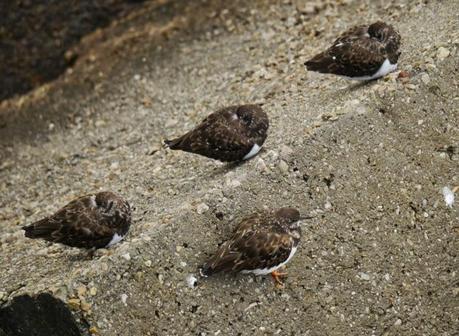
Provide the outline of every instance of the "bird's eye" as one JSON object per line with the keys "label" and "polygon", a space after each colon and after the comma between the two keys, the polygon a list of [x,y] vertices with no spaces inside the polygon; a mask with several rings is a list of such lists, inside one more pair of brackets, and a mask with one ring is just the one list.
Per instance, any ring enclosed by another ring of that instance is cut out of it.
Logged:
{"label": "bird's eye", "polygon": [[113,201],[109,201],[108,204],[108,206],[106,210],[108,212],[112,209],[113,205]]}

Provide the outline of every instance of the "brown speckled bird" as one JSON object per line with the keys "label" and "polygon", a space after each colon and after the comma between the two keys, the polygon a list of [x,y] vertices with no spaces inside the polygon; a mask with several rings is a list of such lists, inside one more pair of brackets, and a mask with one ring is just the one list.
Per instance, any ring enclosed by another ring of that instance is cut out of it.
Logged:
{"label": "brown speckled bird", "polygon": [[223,108],[211,114],[206,118],[195,128],[182,136],[172,140],[165,140],[165,145],[171,149],[176,150],[180,150],[205,156],[214,159],[226,162],[239,161],[245,160],[251,158],[259,152],[267,136],[267,132],[269,125],[268,115],[257,105],[241,105],[239,106],[231,106]]}
{"label": "brown speckled bird", "polygon": [[231,272],[252,273],[256,275],[262,275],[271,274],[274,279],[277,286],[282,286],[281,277],[286,275],[286,273],[281,273],[277,270],[286,264],[292,258],[296,251],[301,237],[301,231],[299,225],[299,221],[308,217],[300,217],[300,213],[295,208],[282,208],[275,210],[269,210],[253,214],[240,222],[236,227],[230,239],[222,244],[213,257],[201,267],[200,272],[203,276],[208,276],[220,272]]}
{"label": "brown speckled bird", "polygon": [[111,192],[101,192],[80,197],[72,201],[52,215],[27,226],[22,227],[25,232],[25,236],[29,238],[40,238],[55,243],[60,243],[68,246],[91,249],[92,248],[105,248],[114,245],[123,239],[128,232],[131,222],[131,212],[130,205],[121,197]]}
{"label": "brown speckled bird", "polygon": [[352,28],[343,33],[333,44],[329,49],[315,56],[310,60],[305,63],[307,70],[338,75],[347,77],[356,80],[372,80],[383,76],[397,69],[397,65],[398,59],[401,53],[399,50],[401,38],[399,34],[392,26],[380,21],[367,25],[360,25]]}

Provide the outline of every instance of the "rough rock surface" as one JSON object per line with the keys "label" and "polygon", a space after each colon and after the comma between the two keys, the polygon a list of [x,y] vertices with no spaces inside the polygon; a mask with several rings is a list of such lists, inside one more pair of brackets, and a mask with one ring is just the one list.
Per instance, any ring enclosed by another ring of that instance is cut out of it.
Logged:
{"label": "rough rock surface", "polygon": [[47,293],[42,293],[34,297],[27,295],[16,296],[9,305],[0,309],[0,336],[3,333],[8,336],[81,336],[78,326],[66,304],[60,300]]}
{"label": "rough rock surface", "polygon": [[[48,291],[63,299],[88,322],[90,333],[106,335],[451,335],[458,330],[458,195],[451,208],[445,204],[441,188],[459,186],[458,18],[455,1],[345,1],[286,2],[236,2],[223,8],[223,1],[183,3],[173,14],[163,10],[170,2],[148,2],[143,10],[82,41],[80,58],[65,76],[27,96],[3,103],[0,109],[0,188],[2,192],[0,207],[0,301],[9,302],[15,295]],[[271,279],[241,275],[199,279],[195,286],[191,276],[231,230],[235,222],[259,207],[293,206],[317,216],[305,225],[301,247],[289,264],[285,290],[274,289]],[[135,222],[126,240],[109,250],[101,250],[90,261],[82,251],[25,239],[19,227],[52,212],[79,194],[106,188],[123,194],[136,207]],[[260,102],[271,118],[270,133],[261,154],[241,165],[226,165],[197,156],[161,149],[161,139],[188,130],[208,113],[225,104]],[[399,72],[364,85],[331,76],[305,72],[303,61],[332,42],[337,33],[363,20],[385,19],[396,25],[404,39]]]}

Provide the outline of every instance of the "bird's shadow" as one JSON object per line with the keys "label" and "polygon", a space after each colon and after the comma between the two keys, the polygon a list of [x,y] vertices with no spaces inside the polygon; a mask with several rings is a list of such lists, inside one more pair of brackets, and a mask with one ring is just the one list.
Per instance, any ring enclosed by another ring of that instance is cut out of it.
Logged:
{"label": "bird's shadow", "polygon": [[224,175],[232,170],[242,166],[257,157],[262,153],[266,151],[263,146],[257,155],[245,160],[232,162],[225,163],[225,164],[216,168],[212,171],[209,173],[208,177],[211,178],[217,177],[223,175]]}
{"label": "bird's shadow", "polygon": [[71,262],[80,262],[91,261],[99,259],[105,256],[105,257],[109,257],[113,254],[113,250],[109,249],[99,248],[92,248],[90,249],[78,249],[78,252],[73,253],[67,252],[67,260]]}
{"label": "bird's shadow", "polygon": [[375,79],[373,80],[365,81],[353,82],[345,86],[340,88],[335,91],[335,94],[342,95],[344,95],[355,92],[363,88],[372,86],[373,85],[379,80]]}
{"label": "bird's shadow", "polygon": [[346,94],[347,95],[355,92],[366,87],[370,87],[378,82],[378,78],[373,80],[354,82],[349,83],[349,80],[344,80],[346,81],[346,85],[338,87],[335,86],[335,84],[328,86],[325,92],[321,91],[319,95],[320,95],[321,100],[327,100],[331,99],[332,101],[341,100],[347,100]]}
{"label": "bird's shadow", "polygon": [[95,254],[96,250],[95,250],[89,249],[91,250],[81,250],[77,253],[69,255],[67,256],[68,261],[73,262],[79,262],[90,261],[99,258],[100,256]]}
{"label": "bird's shadow", "polygon": [[366,81],[356,82],[358,83],[353,83],[347,87],[342,90],[345,92],[354,92],[362,88],[367,86],[369,87],[376,83],[377,82],[376,78],[375,80]]}

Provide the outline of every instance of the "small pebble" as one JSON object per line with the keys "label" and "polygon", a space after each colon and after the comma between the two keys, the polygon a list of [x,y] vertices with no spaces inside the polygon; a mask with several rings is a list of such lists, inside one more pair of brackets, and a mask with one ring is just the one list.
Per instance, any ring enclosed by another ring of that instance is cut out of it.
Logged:
{"label": "small pebble", "polygon": [[160,284],[163,284],[164,282],[164,276],[162,274],[158,274],[158,280]]}
{"label": "small pebble", "polygon": [[280,151],[280,156],[285,159],[293,153],[293,149],[288,146],[284,145],[282,145]]}
{"label": "small pebble", "polygon": [[240,186],[241,185],[241,181],[237,180],[238,179],[228,177],[226,180],[225,184],[229,187],[234,188],[236,188]]}
{"label": "small pebble", "polygon": [[362,272],[361,273],[360,271],[359,276],[362,280],[369,281],[370,279],[370,275],[366,273]]}
{"label": "small pebble", "polygon": [[127,305],[127,301],[128,295],[124,293],[122,294],[121,295],[121,300],[124,305]]}
{"label": "small pebble", "polygon": [[80,303],[81,310],[84,310],[82,311],[86,312],[90,311],[91,307],[91,304],[85,301],[81,301],[81,305]]}
{"label": "small pebble", "polygon": [[444,47],[440,47],[437,51],[437,59],[441,61],[448,57],[450,55],[450,51],[446,48]]}
{"label": "small pebble", "polygon": [[446,205],[450,207],[452,207],[454,202],[455,197],[454,193],[449,187],[445,186],[446,187],[443,187],[442,191]]}
{"label": "small pebble", "polygon": [[87,291],[87,290],[86,286],[82,285],[83,286],[79,286],[77,289],[77,292],[78,296],[85,296],[85,295]]}
{"label": "small pebble", "polygon": [[402,79],[400,78],[409,78],[410,76],[409,72],[405,70],[403,70],[399,72],[398,77],[398,78]]}
{"label": "small pebble", "polygon": [[208,205],[204,203],[200,203],[196,208],[197,213],[199,214],[203,214],[209,210],[209,206]]}
{"label": "small pebble", "polygon": [[262,158],[258,158],[258,159],[256,163],[256,169],[261,172],[268,172],[269,170],[265,162]]}
{"label": "small pebble", "polygon": [[97,293],[97,288],[95,287],[91,287],[89,291],[89,292],[91,296],[95,296]]}
{"label": "small pebble", "polygon": [[177,125],[178,121],[175,119],[168,119],[165,124],[165,127],[168,128],[172,127],[176,125]]}
{"label": "small pebble", "polygon": [[287,163],[285,161],[281,160],[280,159],[278,166],[279,170],[283,173],[288,173],[289,167]]}
{"label": "small pebble", "polygon": [[95,326],[91,326],[89,329],[90,334],[98,334],[99,332],[97,327]]}
{"label": "small pebble", "polygon": [[80,305],[80,299],[72,298],[67,301],[67,302],[70,307],[75,310],[79,309]]}
{"label": "small pebble", "polygon": [[420,75],[421,81],[425,84],[429,84],[430,82],[430,77],[427,73],[423,73]]}
{"label": "small pebble", "polygon": [[297,7],[297,11],[303,14],[305,14],[310,15],[315,14],[316,10],[314,3],[308,2],[304,3],[302,2],[298,2]]}

